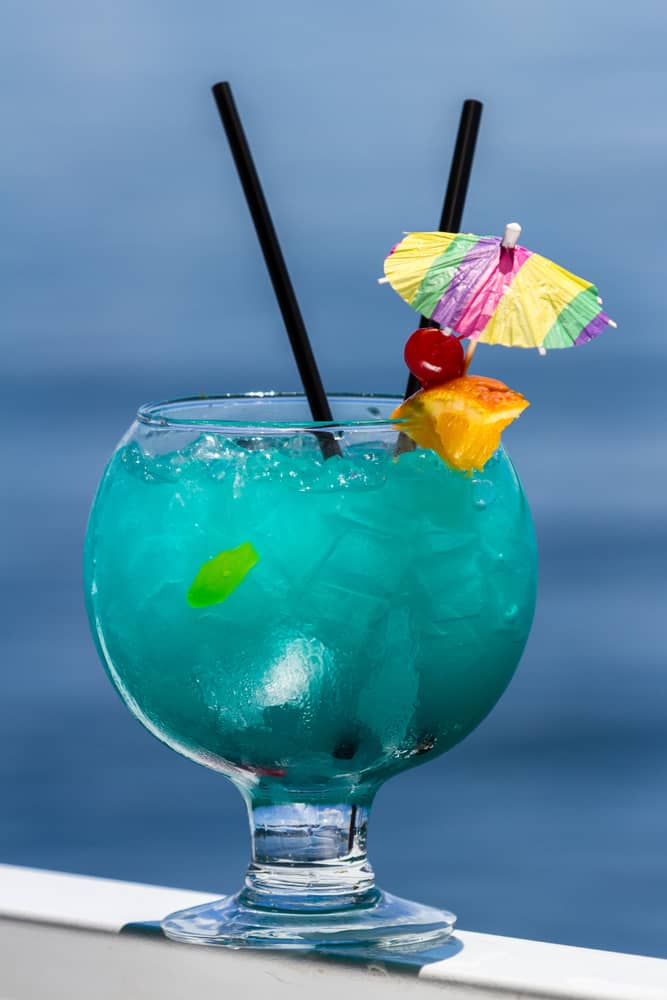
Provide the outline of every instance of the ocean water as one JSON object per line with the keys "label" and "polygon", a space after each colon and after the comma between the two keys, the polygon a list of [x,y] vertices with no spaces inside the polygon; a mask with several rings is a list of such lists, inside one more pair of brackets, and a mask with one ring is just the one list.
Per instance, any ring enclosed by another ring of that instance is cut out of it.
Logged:
{"label": "ocean water", "polygon": [[[587,409],[584,378],[571,380],[566,404],[546,380],[525,387],[535,406],[506,437],[533,509],[540,553],[540,581],[535,625],[517,675],[489,718],[450,754],[391,780],[379,793],[370,824],[369,853],[384,888],[455,910],[462,928],[667,957],[667,680],[664,627],[667,477],[654,432],[663,380],[659,366],[645,366],[640,410],[620,406],[610,393]],[[104,464],[140,401],[194,388],[173,371],[156,384],[146,376],[14,380],[1,386],[10,417],[3,439],[3,532],[1,569],[3,693],[0,703],[0,861],[223,892],[237,889],[248,855],[247,827],[240,796],[223,778],[175,755],[145,732],[122,705],[97,659],[84,612],[81,579],[81,550],[88,508]],[[612,385],[615,369],[598,362],[598,378]]]}

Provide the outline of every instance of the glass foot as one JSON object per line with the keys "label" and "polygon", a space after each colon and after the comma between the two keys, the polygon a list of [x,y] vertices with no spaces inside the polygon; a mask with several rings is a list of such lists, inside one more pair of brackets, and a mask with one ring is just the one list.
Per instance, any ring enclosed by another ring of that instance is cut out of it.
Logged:
{"label": "glass foot", "polygon": [[435,947],[445,941],[451,934],[456,918],[452,913],[380,892],[375,903],[368,906],[309,913],[250,907],[241,901],[239,895],[227,897],[168,915],[161,923],[163,932],[168,938],[182,942],[242,948],[302,949],[306,950],[342,947],[348,950],[373,948],[412,951]]}

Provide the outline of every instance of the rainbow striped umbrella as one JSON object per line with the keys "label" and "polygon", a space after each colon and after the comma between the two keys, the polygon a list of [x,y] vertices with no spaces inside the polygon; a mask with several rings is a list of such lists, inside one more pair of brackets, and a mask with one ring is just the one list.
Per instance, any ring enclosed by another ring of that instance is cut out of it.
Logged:
{"label": "rainbow striped umbrella", "polygon": [[437,232],[412,232],[395,246],[385,261],[385,280],[418,312],[462,337],[478,342],[539,349],[542,354],[546,349],[576,346],[595,338],[608,326],[617,326],[602,309],[597,287],[568,272],[553,262],[516,244],[522,227],[511,222],[502,238]]}

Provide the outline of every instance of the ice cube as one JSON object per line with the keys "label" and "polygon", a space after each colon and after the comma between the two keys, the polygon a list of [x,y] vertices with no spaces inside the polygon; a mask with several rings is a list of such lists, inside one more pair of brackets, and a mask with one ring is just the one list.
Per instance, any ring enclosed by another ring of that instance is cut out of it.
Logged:
{"label": "ice cube", "polygon": [[422,629],[427,633],[447,631],[449,622],[459,619],[476,618],[483,612],[486,595],[486,583],[479,552],[473,537],[459,541],[458,545],[452,544],[448,536],[435,540],[434,544],[441,546],[426,554],[412,565],[414,575],[415,613]]}
{"label": "ice cube", "polygon": [[297,636],[288,642],[281,655],[270,664],[262,679],[261,687],[258,691],[257,700],[260,705],[267,707],[285,704],[289,702],[304,703],[308,700],[314,686],[318,686],[332,655],[318,639]]}

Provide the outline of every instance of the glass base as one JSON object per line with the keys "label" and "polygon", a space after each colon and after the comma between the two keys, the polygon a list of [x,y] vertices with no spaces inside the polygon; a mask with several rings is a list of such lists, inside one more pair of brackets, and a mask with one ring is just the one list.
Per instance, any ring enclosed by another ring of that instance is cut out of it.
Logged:
{"label": "glass base", "polygon": [[239,895],[227,897],[168,915],[160,924],[166,937],[180,942],[241,948],[261,948],[303,950],[343,948],[347,951],[374,949],[414,951],[435,947],[445,941],[451,934],[456,918],[452,913],[380,892],[372,905],[319,912],[292,912],[248,906]]}

